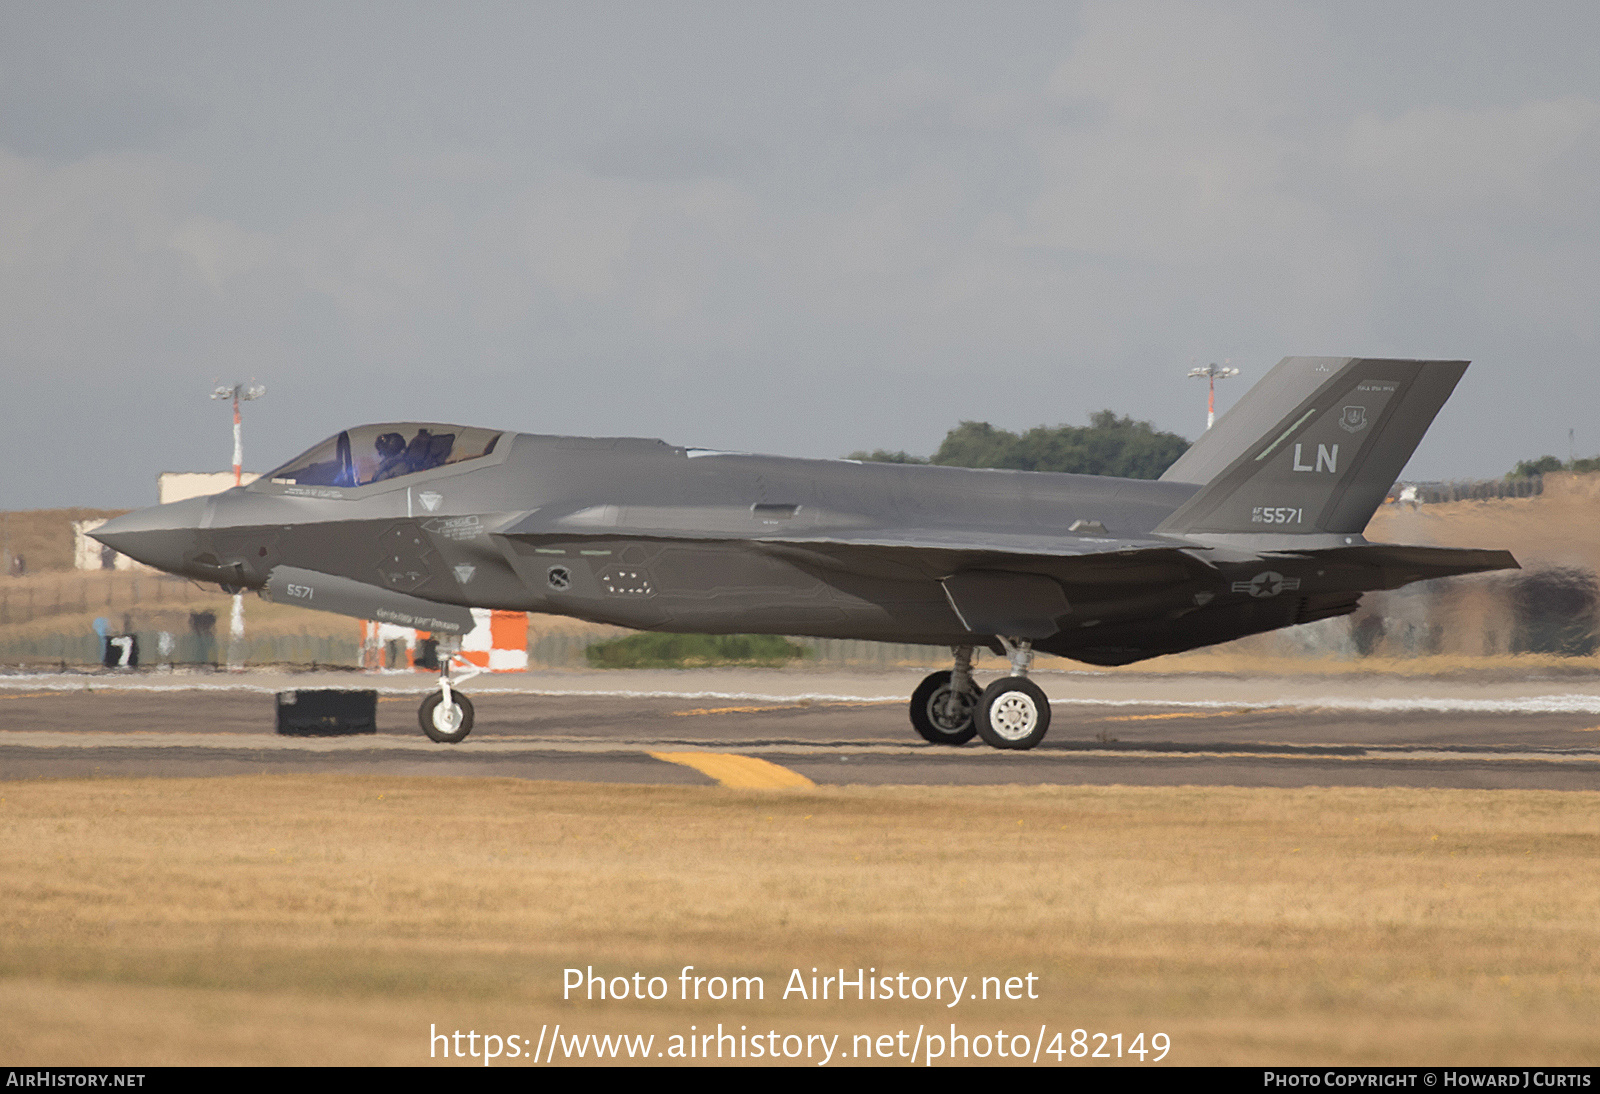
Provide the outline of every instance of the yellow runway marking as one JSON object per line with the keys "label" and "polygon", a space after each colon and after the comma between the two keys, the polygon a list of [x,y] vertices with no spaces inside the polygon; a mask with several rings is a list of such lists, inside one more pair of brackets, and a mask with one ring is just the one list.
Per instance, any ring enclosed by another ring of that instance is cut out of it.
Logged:
{"label": "yellow runway marking", "polygon": [[708,752],[650,752],[651,756],[656,759],[689,767],[716,780],[720,785],[738,788],[812,788],[816,784],[800,774],[782,766],[754,757],[735,754]]}
{"label": "yellow runway marking", "polygon": [[34,697],[40,697],[49,696],[57,694],[66,694],[66,691],[36,691],[34,692],[8,693],[0,694],[0,698],[12,699]]}

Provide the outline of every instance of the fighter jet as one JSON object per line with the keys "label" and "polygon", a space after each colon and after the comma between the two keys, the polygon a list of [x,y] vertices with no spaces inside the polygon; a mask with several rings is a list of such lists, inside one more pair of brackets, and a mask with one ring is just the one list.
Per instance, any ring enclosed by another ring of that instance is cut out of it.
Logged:
{"label": "fighter jet", "polygon": [[[1462,361],[1297,357],[1279,363],[1157,480],[779,457],[685,448],[650,439],[559,437],[424,422],[359,426],[339,433],[244,488],[128,513],[92,533],[112,548],[162,570],[288,603],[424,629],[443,641],[440,682],[418,711],[423,731],[440,743],[460,743],[473,726],[472,702],[452,685],[451,662],[475,607],[551,613],[642,630],[833,637],[950,646],[953,667],[928,675],[910,698],[910,723],[928,743],[959,746],[977,736],[996,749],[1032,749],[1050,727],[1050,701],[1028,674],[1036,651],[1100,666],[1118,665],[1353,612],[1362,593],[1445,576],[1518,567],[1509,552],[1369,543],[1361,533],[1468,365]],[[973,677],[974,649],[1004,655],[1010,671],[982,687]]]}

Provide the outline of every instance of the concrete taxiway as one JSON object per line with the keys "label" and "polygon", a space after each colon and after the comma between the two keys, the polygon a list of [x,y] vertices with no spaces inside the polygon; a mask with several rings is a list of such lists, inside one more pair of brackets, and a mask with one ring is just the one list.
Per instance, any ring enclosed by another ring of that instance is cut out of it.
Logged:
{"label": "concrete taxiway", "polygon": [[[433,744],[418,729],[415,707],[430,683],[426,676],[353,674],[53,675],[0,677],[0,779],[296,772],[499,776],[536,779],[699,785],[1110,783],[1146,785],[1343,786],[1600,789],[1600,678],[1474,680],[1367,676],[1276,678],[1043,672],[1035,676],[1053,700],[1053,724],[1045,743],[1030,752],[1001,752],[975,742],[958,749],[925,744],[911,731],[904,705],[921,672],[829,673],[729,669],[696,671],[546,672],[474,680],[466,689],[476,703],[476,728],[460,746]],[[308,687],[372,687],[380,690],[377,734],[335,738],[284,737],[273,732],[276,691]]]}

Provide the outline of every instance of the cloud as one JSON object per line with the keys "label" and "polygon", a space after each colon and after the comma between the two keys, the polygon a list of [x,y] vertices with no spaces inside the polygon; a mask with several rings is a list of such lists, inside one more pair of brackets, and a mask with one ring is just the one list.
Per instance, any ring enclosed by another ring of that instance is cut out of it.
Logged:
{"label": "cloud", "polygon": [[203,173],[159,156],[134,153],[96,155],[67,165],[0,152],[0,294],[10,353],[86,364],[106,354],[113,336],[123,345],[154,337],[199,284],[185,273],[194,268],[168,246],[188,205],[202,186]]}
{"label": "cloud", "polygon": [[1165,2],[1092,3],[1084,6],[1081,33],[1050,78],[1046,90],[1055,97],[1092,99],[1105,105],[1110,123],[1122,130],[1171,135],[1183,133],[1200,143],[1213,134],[1258,130],[1282,120],[1300,106],[1295,90],[1319,83],[1323,66],[1316,60],[1325,37],[1323,27],[1304,7],[1277,3],[1212,3],[1169,0]]}
{"label": "cloud", "polygon": [[176,135],[193,128],[200,119],[192,105],[142,80],[127,81],[79,79],[32,58],[22,65],[8,66],[10,72],[0,82],[0,145],[23,155],[69,161],[105,153],[158,150]]}
{"label": "cloud", "polygon": [[1553,100],[1531,101],[1512,106],[1464,109],[1433,105],[1413,108],[1390,120],[1368,113],[1355,118],[1329,155],[1353,197],[1404,206],[1408,214],[1430,218],[1469,210],[1481,215],[1513,210],[1521,214],[1569,217],[1575,210],[1565,196],[1576,182],[1588,196],[1593,194],[1595,169],[1600,167],[1600,102],[1574,96]]}
{"label": "cloud", "polygon": [[859,124],[876,128],[893,127],[931,115],[943,118],[948,116],[951,106],[960,96],[958,87],[953,80],[938,77],[924,70],[915,68],[903,68],[864,81],[855,88],[849,100],[853,118]]}
{"label": "cloud", "polygon": [[530,265],[542,283],[560,293],[594,297],[605,296],[616,289],[620,272],[643,210],[644,198],[637,188],[623,183],[566,174],[555,177],[522,194],[517,203],[517,233]]}
{"label": "cloud", "polygon": [[709,178],[735,178],[758,172],[770,163],[770,151],[759,142],[748,138],[721,138],[702,133],[680,132],[616,137],[597,143],[583,158],[583,166],[598,177],[653,182],[670,182]]}
{"label": "cloud", "polygon": [[264,233],[247,231],[230,222],[203,215],[196,215],[188,218],[176,227],[169,240],[169,245],[192,260],[206,282],[217,295],[222,295],[230,281],[261,266],[271,258],[276,250],[275,240]]}

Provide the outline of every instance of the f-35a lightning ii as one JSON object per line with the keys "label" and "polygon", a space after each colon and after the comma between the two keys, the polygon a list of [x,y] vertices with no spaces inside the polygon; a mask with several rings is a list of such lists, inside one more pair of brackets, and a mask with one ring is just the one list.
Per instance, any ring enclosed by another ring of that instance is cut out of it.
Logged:
{"label": "f-35a lightning ii", "polygon": [[[911,696],[911,724],[930,743],[958,745],[977,735],[997,749],[1037,746],[1050,725],[1050,702],[1028,674],[1036,650],[1099,665],[1117,665],[1353,612],[1362,593],[1445,576],[1517,567],[1509,552],[1368,543],[1361,533],[1467,366],[1467,362],[1304,357],[1284,359],[1157,480],[787,458],[676,447],[657,440],[544,436],[428,423],[370,425],[345,430],[246,487],[126,514],[92,534],[117,551],[164,570],[289,603],[430,630],[445,646],[439,689],[423,702],[419,720],[433,741],[459,743],[472,728],[473,706],[450,682],[451,642],[472,627],[470,606],[551,613],[644,630],[822,636],[952,646],[953,669],[929,675]],[[972,651],[981,646],[1009,657],[1010,673],[981,688],[972,676]]]}

